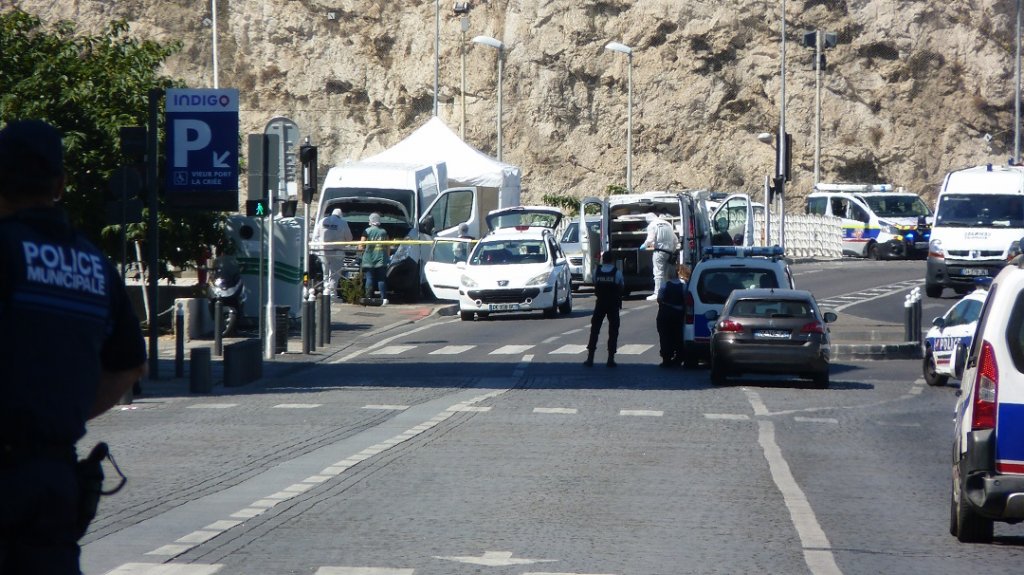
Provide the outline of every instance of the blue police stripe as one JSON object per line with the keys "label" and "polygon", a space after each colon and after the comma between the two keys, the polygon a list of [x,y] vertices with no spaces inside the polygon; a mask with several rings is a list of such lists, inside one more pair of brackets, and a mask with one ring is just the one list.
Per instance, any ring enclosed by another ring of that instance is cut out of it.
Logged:
{"label": "blue police stripe", "polygon": [[996,458],[1002,460],[1024,461],[1024,404],[1008,403],[1000,403],[998,414],[998,421]]}
{"label": "blue police stripe", "polygon": [[30,292],[19,291],[12,294],[13,301],[36,306],[49,310],[56,309],[100,319],[105,319],[108,315],[108,309],[104,306],[74,300],[68,298]]}

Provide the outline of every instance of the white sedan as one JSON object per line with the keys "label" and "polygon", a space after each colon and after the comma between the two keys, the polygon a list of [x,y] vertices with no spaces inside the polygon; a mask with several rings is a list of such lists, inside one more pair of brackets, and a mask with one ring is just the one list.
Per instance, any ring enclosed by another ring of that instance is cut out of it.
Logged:
{"label": "white sedan", "polygon": [[493,231],[478,242],[466,261],[445,257],[452,249],[443,239],[435,242],[430,260],[425,268],[428,283],[437,298],[459,301],[461,319],[468,321],[477,316],[485,317],[492,313],[542,311],[546,317],[553,317],[558,313],[569,314],[572,309],[571,278],[567,261],[552,233],[562,215],[554,208],[519,207],[491,212],[486,219]]}
{"label": "white sedan", "polygon": [[925,338],[925,353],[923,363],[923,377],[929,386],[944,386],[953,375],[953,355],[958,347],[966,350],[970,347],[981,311],[988,292],[984,289],[978,289],[965,296],[955,304],[942,316],[935,318]]}

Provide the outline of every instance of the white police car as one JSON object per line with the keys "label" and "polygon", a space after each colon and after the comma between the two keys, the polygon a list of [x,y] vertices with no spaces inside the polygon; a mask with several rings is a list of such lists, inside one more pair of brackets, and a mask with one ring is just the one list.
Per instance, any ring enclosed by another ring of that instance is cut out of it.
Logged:
{"label": "white police car", "polygon": [[734,289],[771,288],[796,288],[788,265],[783,257],[784,253],[782,247],[748,247],[714,246],[705,248],[703,257],[693,268],[686,296],[687,308],[684,324],[685,367],[696,367],[699,361],[707,361],[710,356],[711,334],[715,321],[707,319],[705,313],[712,309],[720,315],[724,303]]}
{"label": "white police car", "polygon": [[994,521],[1016,523],[1024,520],[1024,267],[1016,263],[1004,267],[991,284],[979,318],[977,330],[962,367],[956,359],[955,371],[962,373],[955,414],[955,430],[952,466],[950,516],[950,532],[962,542],[986,542],[992,540]]}
{"label": "white police car", "polygon": [[[981,311],[988,292],[981,287],[973,292],[965,296],[955,304],[942,316],[935,318],[925,338],[925,350],[922,369],[925,382],[931,386],[943,386],[953,374],[952,356],[957,348],[966,349],[970,347]],[[989,282],[985,282],[986,288]]]}

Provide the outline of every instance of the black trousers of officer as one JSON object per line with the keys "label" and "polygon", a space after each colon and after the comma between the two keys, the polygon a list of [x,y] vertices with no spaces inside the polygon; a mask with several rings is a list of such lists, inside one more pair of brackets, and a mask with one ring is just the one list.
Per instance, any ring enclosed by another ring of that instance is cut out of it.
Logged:
{"label": "black trousers of officer", "polygon": [[80,549],[77,542],[78,486],[73,455],[69,447],[69,457],[31,456],[6,461],[0,458],[0,561],[0,573],[42,575],[79,575],[79,561]]}
{"label": "black trousers of officer", "polygon": [[660,345],[660,355],[665,362],[677,364],[682,364],[684,357],[683,324],[685,312],[662,305],[659,309],[656,321]]}
{"label": "black trousers of officer", "polygon": [[609,354],[614,354],[617,349],[617,342],[620,324],[620,318],[619,311],[621,306],[620,302],[616,301],[608,303],[603,303],[598,301],[595,305],[591,320],[591,330],[587,349],[594,352],[597,348],[597,343],[603,321],[607,316],[609,327],[607,347]]}

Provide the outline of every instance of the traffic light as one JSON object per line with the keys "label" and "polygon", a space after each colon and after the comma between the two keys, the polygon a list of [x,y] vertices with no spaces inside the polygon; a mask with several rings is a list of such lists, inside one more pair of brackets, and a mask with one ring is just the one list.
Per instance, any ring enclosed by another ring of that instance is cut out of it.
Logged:
{"label": "traffic light", "polygon": [[302,200],[306,205],[311,203],[314,195],[317,182],[317,147],[307,144],[305,144],[300,147],[299,155],[302,166]]}
{"label": "traffic light", "polygon": [[271,211],[268,200],[261,199],[257,200],[246,200],[246,215],[252,217],[268,217],[271,215]]}
{"label": "traffic light", "polygon": [[792,135],[786,132],[784,140],[781,143],[778,132],[776,135],[776,176],[784,178],[785,181],[791,181],[792,167]]}

